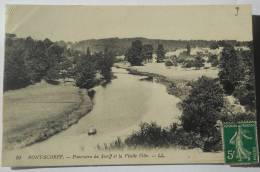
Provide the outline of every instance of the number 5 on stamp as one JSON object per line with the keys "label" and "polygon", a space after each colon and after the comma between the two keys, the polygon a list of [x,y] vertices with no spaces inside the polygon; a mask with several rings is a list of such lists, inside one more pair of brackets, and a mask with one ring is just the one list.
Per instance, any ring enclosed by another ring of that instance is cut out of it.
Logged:
{"label": "number 5 on stamp", "polygon": [[223,137],[224,149],[225,163],[234,164],[241,164],[258,163],[258,157],[257,140],[256,127],[256,123],[254,122],[232,122],[228,123],[224,123],[223,130]]}

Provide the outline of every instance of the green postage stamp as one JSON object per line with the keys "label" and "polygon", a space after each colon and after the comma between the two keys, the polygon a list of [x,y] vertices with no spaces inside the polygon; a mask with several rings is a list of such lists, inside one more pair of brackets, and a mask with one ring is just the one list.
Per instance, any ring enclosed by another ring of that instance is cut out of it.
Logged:
{"label": "green postage stamp", "polygon": [[258,154],[257,141],[256,126],[256,122],[251,122],[245,121],[247,122],[236,122],[224,123],[223,130],[223,137],[224,149],[225,163],[234,164],[248,164],[257,163],[258,161]]}

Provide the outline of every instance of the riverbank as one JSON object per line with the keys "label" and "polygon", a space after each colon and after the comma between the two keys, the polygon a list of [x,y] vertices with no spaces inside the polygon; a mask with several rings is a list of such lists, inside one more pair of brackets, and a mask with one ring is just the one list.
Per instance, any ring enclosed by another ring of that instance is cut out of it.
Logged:
{"label": "riverbank", "polygon": [[68,128],[72,125],[78,122],[78,120],[92,110],[93,104],[86,90],[77,88],[71,83],[61,83],[57,85],[51,85],[45,82],[41,82],[21,89],[4,92],[4,102],[3,109],[4,107],[3,132],[4,132],[3,145],[4,149],[13,149],[27,146],[46,139]]}
{"label": "riverbank", "polygon": [[[192,81],[197,79],[198,77],[203,75],[196,74],[198,75],[193,75],[193,77],[187,76],[183,78],[182,78],[177,74],[172,71],[170,72],[161,72],[156,69],[161,68],[166,68],[165,66],[161,66],[165,64],[160,64],[157,63],[152,65],[158,66],[152,69],[151,64],[147,64],[151,66],[130,66],[126,64],[120,63],[116,63],[114,66],[118,68],[122,68],[127,70],[130,74],[134,75],[147,76],[149,80],[149,78],[153,79],[153,80],[162,84],[166,86],[168,94],[173,95],[181,99],[182,100],[188,95],[190,90],[191,90],[191,86],[190,85]],[[215,74],[212,74],[212,77],[215,77]],[[164,70],[168,70],[170,69],[166,69]],[[179,71],[174,71],[177,72]]]}

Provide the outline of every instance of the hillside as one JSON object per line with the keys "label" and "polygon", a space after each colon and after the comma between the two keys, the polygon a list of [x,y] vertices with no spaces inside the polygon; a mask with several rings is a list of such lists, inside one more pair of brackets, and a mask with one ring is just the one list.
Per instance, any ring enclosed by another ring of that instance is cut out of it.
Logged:
{"label": "hillside", "polygon": [[[117,38],[96,39],[85,40],[77,42],[73,44],[71,44],[71,48],[77,50],[84,52],[86,52],[88,47],[89,47],[92,52],[95,52],[102,51],[106,48],[107,48],[114,51],[115,52],[119,55],[120,55],[124,54],[126,50],[130,47],[132,42],[136,40],[141,40],[143,44],[152,44],[154,48],[158,46],[158,44],[163,44],[163,45],[166,50],[167,51],[171,51],[176,49],[177,48],[185,48],[189,42],[191,47],[208,47],[213,43],[217,41],[196,40],[171,40],[153,39],[149,39],[141,37],[131,38],[119,38],[115,37]],[[237,42],[235,41],[228,41],[233,44]]]}

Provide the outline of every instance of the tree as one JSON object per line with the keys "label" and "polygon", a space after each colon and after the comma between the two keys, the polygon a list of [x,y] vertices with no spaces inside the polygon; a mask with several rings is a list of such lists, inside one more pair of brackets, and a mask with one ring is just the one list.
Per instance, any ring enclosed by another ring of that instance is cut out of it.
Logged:
{"label": "tree", "polygon": [[233,46],[229,45],[226,45],[223,49],[221,54],[219,67],[220,67],[219,75],[220,81],[223,86],[224,89],[227,94],[232,94],[235,88],[238,84],[241,79],[241,65],[240,67],[241,62],[240,59],[236,53],[236,52]]}
{"label": "tree", "polygon": [[92,88],[95,84],[96,70],[96,65],[87,57],[82,55],[81,60],[78,61],[75,68],[75,76],[76,86],[80,88],[88,88],[86,89]]}
{"label": "tree", "polygon": [[99,62],[98,61],[99,65],[99,68],[101,72],[101,74],[104,78],[106,81],[110,81],[112,77],[112,71],[111,69],[113,65],[114,61],[114,54],[106,48]]}
{"label": "tree", "polygon": [[91,53],[89,47],[87,47],[87,51],[86,54],[89,58],[91,55]]}
{"label": "tree", "polygon": [[147,61],[150,62],[152,60],[153,56],[153,46],[150,44],[145,44],[144,46],[143,44],[142,53],[143,58],[147,63]]}
{"label": "tree", "polygon": [[210,49],[214,49],[212,50],[217,49],[219,48],[218,42],[214,42],[210,44]]}
{"label": "tree", "polygon": [[24,62],[24,58],[22,55],[24,50],[18,47],[6,47],[5,52],[5,58],[4,77],[4,90],[16,89],[24,87],[30,84],[30,79],[26,71],[26,67]]}
{"label": "tree", "polygon": [[133,41],[131,46],[127,51],[125,55],[126,58],[129,63],[133,66],[138,66],[142,65],[143,58],[142,55],[142,42],[139,40],[135,40],[137,41]]}
{"label": "tree", "polygon": [[187,55],[189,56],[191,52],[191,48],[189,42],[186,47],[187,49]]}
{"label": "tree", "polygon": [[64,60],[59,64],[60,68],[60,76],[64,81],[65,79],[66,78],[71,78],[73,75],[73,62],[70,60],[66,58],[64,58]]}
{"label": "tree", "polygon": [[164,48],[162,44],[159,44],[157,50],[157,63],[158,63],[162,62],[165,58],[165,52]]}
{"label": "tree", "polygon": [[205,60],[199,55],[196,55],[194,61],[194,66],[196,69],[200,69],[199,68],[204,66],[204,64]]}
{"label": "tree", "polygon": [[208,61],[206,62],[211,63],[211,66],[214,67],[218,66],[219,63],[218,56],[214,54],[211,54],[210,56],[209,54]]}
{"label": "tree", "polygon": [[251,49],[249,50],[244,50],[238,51],[238,54],[241,59],[241,80],[236,87],[233,94],[240,102],[240,104],[245,106],[249,108],[250,110],[255,111],[256,100],[255,97],[255,84],[254,65],[254,60],[252,51]]}
{"label": "tree", "polygon": [[216,121],[219,119],[221,110],[223,106],[223,101],[224,103],[223,96],[224,96],[222,87],[217,80],[208,78],[202,75],[197,81],[193,83],[191,91],[187,98],[183,100],[181,104],[183,109],[183,113],[181,119],[183,127],[186,131],[190,131],[201,134],[203,136],[209,136],[214,134]]}

